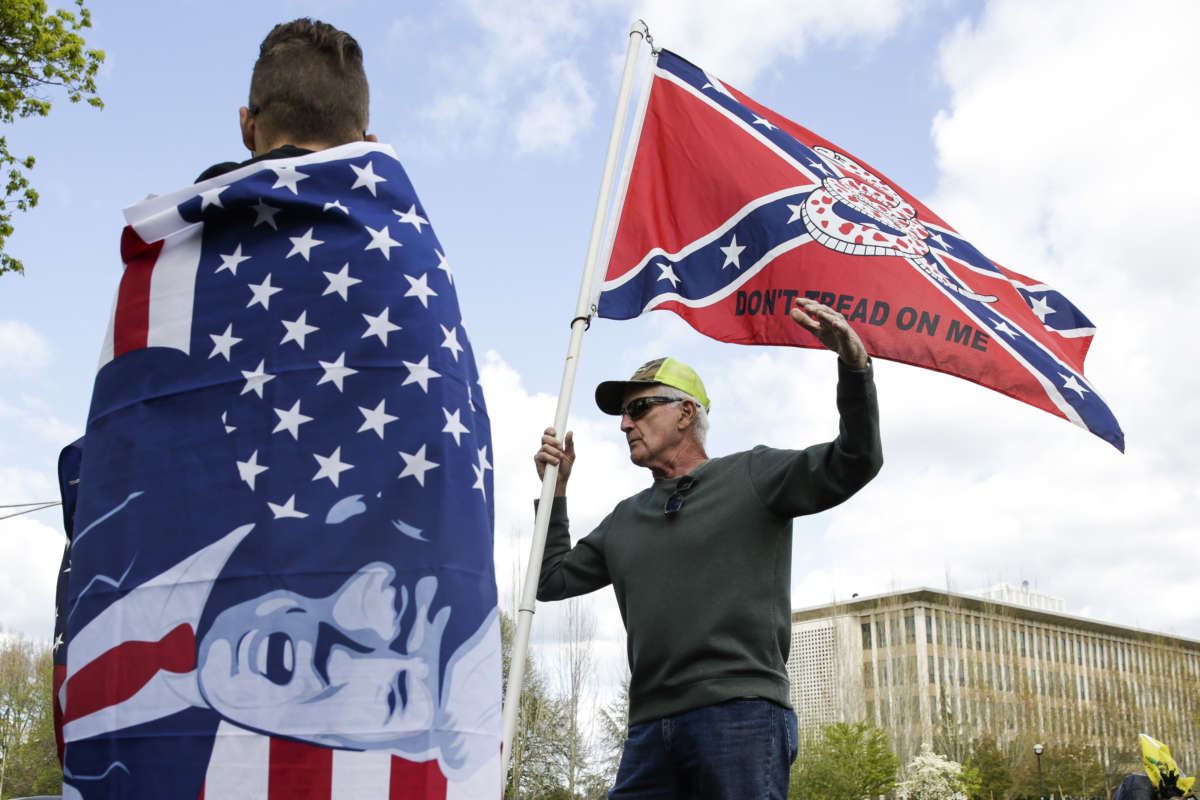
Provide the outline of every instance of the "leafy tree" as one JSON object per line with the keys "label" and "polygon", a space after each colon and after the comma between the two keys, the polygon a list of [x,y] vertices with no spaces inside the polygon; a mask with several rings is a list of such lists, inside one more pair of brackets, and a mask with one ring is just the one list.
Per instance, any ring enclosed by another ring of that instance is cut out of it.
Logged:
{"label": "leafy tree", "polygon": [[967,800],[978,793],[980,786],[979,776],[973,768],[964,766],[932,751],[926,744],[920,753],[905,766],[906,778],[896,786],[896,796],[901,800]]}
{"label": "leafy tree", "polygon": [[857,800],[890,792],[895,783],[898,760],[889,747],[887,733],[864,722],[851,723],[835,723],[823,725],[814,739],[802,745],[790,775],[789,797],[810,800]]}
{"label": "leafy tree", "polygon": [[61,777],[53,728],[52,699],[52,651],[48,645],[37,645],[24,638],[4,637],[0,639],[0,755],[4,755],[0,767],[0,796],[21,796],[61,792]]}
{"label": "leafy tree", "polygon": [[[75,0],[79,15],[63,9],[48,13],[45,0],[3,0],[0,4],[0,124],[9,124],[20,118],[48,115],[52,104],[43,91],[48,87],[59,87],[66,91],[68,100],[73,103],[83,100],[95,107],[102,107],[102,102],[96,94],[95,76],[105,56],[101,50],[89,49],[79,31],[91,27],[91,16],[83,0]],[[4,251],[5,242],[13,231],[12,218],[15,211],[25,211],[37,204],[38,194],[22,171],[34,167],[34,156],[17,157],[10,152],[5,138],[0,136],[0,182],[5,188],[0,200],[0,274],[8,271],[23,272],[22,262]]]}
{"label": "leafy tree", "polygon": [[1009,757],[1000,747],[993,735],[986,734],[973,740],[971,744],[971,753],[965,765],[976,771],[980,784],[978,790],[971,796],[972,800],[1002,800],[1013,785],[1013,773]]}

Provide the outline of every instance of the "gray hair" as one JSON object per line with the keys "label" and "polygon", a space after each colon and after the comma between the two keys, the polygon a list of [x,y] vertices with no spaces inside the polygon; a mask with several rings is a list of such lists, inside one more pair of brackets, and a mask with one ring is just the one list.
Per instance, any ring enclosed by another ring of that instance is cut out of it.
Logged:
{"label": "gray hair", "polygon": [[705,443],[709,427],[708,413],[704,406],[693,396],[678,388],[660,383],[661,395],[678,400],[687,400],[692,402],[696,409],[695,421],[691,429],[693,437],[703,447]]}

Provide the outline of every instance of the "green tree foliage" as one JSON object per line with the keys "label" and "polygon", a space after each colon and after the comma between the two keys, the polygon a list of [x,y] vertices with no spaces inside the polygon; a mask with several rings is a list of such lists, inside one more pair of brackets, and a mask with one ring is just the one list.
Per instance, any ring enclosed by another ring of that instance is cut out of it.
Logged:
{"label": "green tree foliage", "polygon": [[[1,0],[0,5],[0,124],[9,124],[20,118],[49,115],[52,101],[43,93],[50,87],[60,87],[72,103],[84,101],[95,107],[103,107],[96,93],[95,77],[104,58],[103,51],[88,48],[79,31],[91,27],[91,16],[83,0],[74,0],[79,14],[61,9],[49,13],[45,0]],[[0,136],[0,182],[5,188],[0,200],[0,275],[7,271],[23,272],[22,262],[4,251],[6,241],[13,231],[12,218],[15,212],[28,210],[38,203],[38,195],[23,171],[34,167],[34,156],[16,156],[9,151],[6,139]]]}
{"label": "green tree foliage", "polygon": [[966,800],[979,792],[980,784],[979,776],[973,768],[964,766],[932,751],[926,744],[919,753],[905,767],[906,778],[896,786],[896,796],[901,800]]}
{"label": "green tree foliage", "polygon": [[23,638],[4,637],[0,639],[0,752],[5,757],[0,765],[3,777],[1,797],[16,797],[40,794],[55,794],[61,792],[61,772],[58,762],[53,726],[52,699],[51,695],[53,675],[52,652],[48,645],[38,646]]}
{"label": "green tree foliage", "polygon": [[[1110,796],[1122,776],[1109,773],[1105,768],[1096,746],[1077,740],[1047,741],[1042,759],[1042,775],[1046,797],[1060,798],[1064,796],[1077,797],[1099,797]],[[1023,757],[1015,777],[1011,795],[1016,797],[1037,798],[1041,796],[1038,780],[1036,757],[1031,753]]]}
{"label": "green tree foliage", "polygon": [[821,726],[818,734],[807,742],[802,742],[790,775],[789,798],[803,798],[807,800],[858,800],[890,792],[895,783],[898,760],[889,747],[887,733],[864,722],[852,723],[834,723]]}
{"label": "green tree foliage", "polygon": [[986,734],[971,741],[970,754],[965,765],[975,770],[979,779],[979,787],[975,793],[971,795],[972,800],[1003,800],[1013,784],[1013,773],[1010,758],[999,745],[994,735]]}

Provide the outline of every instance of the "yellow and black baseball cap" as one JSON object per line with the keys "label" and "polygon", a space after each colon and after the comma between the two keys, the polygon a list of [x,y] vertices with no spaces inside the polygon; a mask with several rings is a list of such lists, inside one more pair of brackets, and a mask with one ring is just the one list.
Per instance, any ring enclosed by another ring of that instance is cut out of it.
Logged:
{"label": "yellow and black baseball cap", "polygon": [[622,413],[622,400],[629,389],[640,385],[663,384],[682,390],[698,400],[708,412],[710,403],[703,384],[696,372],[689,366],[675,359],[668,357],[662,357],[648,362],[637,369],[629,380],[621,381],[605,381],[598,385],[595,392],[596,403],[605,414],[618,415]]}

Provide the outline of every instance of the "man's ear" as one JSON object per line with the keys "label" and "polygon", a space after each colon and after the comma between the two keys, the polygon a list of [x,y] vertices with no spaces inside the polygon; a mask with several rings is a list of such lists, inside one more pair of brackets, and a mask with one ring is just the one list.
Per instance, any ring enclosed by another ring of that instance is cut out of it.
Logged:
{"label": "man's ear", "polygon": [[364,141],[373,143],[377,143],[379,138],[374,134],[364,134]]}
{"label": "man's ear", "polygon": [[256,119],[247,106],[243,106],[239,108],[239,123],[244,146],[250,151],[252,155],[256,155],[255,145]]}
{"label": "man's ear", "polygon": [[689,400],[683,400],[679,405],[680,413],[678,426],[681,430],[691,425],[695,421],[696,415],[696,408],[694,403]]}

